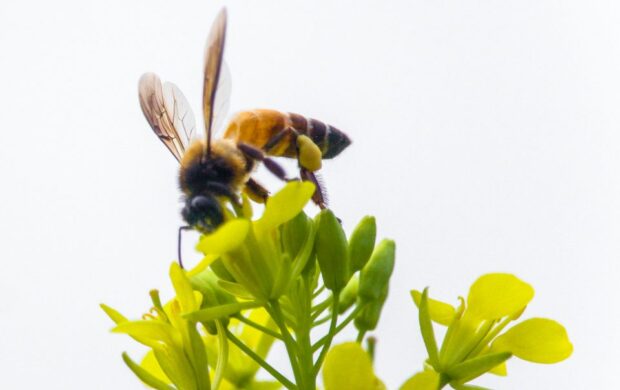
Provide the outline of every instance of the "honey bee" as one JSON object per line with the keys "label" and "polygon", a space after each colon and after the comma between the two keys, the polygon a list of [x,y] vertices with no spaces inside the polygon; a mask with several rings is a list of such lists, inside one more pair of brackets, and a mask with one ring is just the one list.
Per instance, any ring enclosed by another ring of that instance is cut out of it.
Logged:
{"label": "honey bee", "polygon": [[209,34],[205,55],[203,95],[204,137],[198,136],[192,111],[180,90],[170,82],[162,83],[159,77],[152,73],[143,74],[139,82],[139,99],[142,110],[153,131],[180,163],[179,185],[183,195],[184,205],[181,215],[188,225],[180,229],[193,228],[202,232],[210,232],[225,220],[223,201],[229,200],[233,205],[239,205],[239,194],[242,190],[252,199],[258,202],[265,202],[270,193],[250,175],[261,162],[269,171],[282,180],[290,180],[281,166],[270,157],[285,157],[298,159],[301,179],[313,182],[317,188],[312,200],[321,208],[326,208],[325,192],[315,173],[321,166],[321,160],[335,157],[351,143],[350,139],[341,131],[320,121],[295,114],[263,109],[240,112],[234,116],[220,138],[212,140],[212,129],[218,127],[227,110],[230,88],[229,73],[223,61],[223,55],[226,36],[227,13],[223,8],[216,18]]}

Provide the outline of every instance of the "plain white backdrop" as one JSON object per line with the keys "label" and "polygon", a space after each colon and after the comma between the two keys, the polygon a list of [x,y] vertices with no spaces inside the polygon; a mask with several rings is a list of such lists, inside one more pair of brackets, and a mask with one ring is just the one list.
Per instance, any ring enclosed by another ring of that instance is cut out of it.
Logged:
{"label": "plain white backdrop", "polygon": [[[508,378],[484,377],[475,383],[499,389],[577,389],[612,388],[617,382],[620,318],[617,308],[620,274],[620,4],[616,1],[412,1],[239,1],[230,3],[227,57],[233,76],[232,111],[262,107],[298,112],[324,120],[348,133],[355,143],[338,158],[325,163],[324,175],[333,207],[349,231],[365,213],[377,216],[380,235],[397,240],[398,258],[390,296],[378,330],[377,374],[394,390],[420,367],[425,355],[408,289],[429,285],[433,296],[454,302],[478,275],[488,272],[511,272],[534,285],[537,295],[524,315],[553,317],[566,325],[575,348],[572,358],[558,365],[544,366],[510,360]],[[31,2],[3,1],[0,5],[0,169],[2,185],[0,208],[0,387],[16,389],[138,389],[142,387],[119,358],[124,349],[139,359],[141,350],[126,336],[109,334],[111,323],[97,306],[103,301],[135,319],[149,307],[148,290],[155,287],[168,294],[167,268],[175,258],[177,225],[181,224],[176,162],[149,129],[137,102],[137,80],[144,71],[154,71],[180,85],[197,112],[200,104],[202,53],[208,28],[222,2],[109,1],[105,2],[65,1]],[[263,172],[260,176],[274,190],[280,185]]]}

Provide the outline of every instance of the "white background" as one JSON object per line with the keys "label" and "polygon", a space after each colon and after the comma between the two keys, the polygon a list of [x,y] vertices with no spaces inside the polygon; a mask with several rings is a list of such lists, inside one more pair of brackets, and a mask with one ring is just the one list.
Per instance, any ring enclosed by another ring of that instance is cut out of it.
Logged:
{"label": "white background", "polygon": [[[390,297],[378,330],[377,372],[393,390],[420,367],[425,356],[408,290],[431,285],[431,295],[454,302],[480,274],[496,271],[512,272],[536,287],[536,297],[524,315],[553,317],[566,325],[576,350],[568,361],[548,367],[511,359],[508,378],[484,377],[475,383],[501,389],[575,389],[612,388],[617,382],[620,318],[617,307],[620,252],[620,6],[615,1],[414,1],[355,1],[241,1],[230,4],[227,56],[233,75],[232,110],[262,107],[298,112],[324,120],[347,132],[355,143],[338,158],[325,163],[324,175],[334,208],[349,231],[365,213],[377,216],[380,234],[398,242],[398,259]],[[0,169],[2,185],[0,208],[0,382],[3,389],[138,389],[142,387],[119,359],[124,349],[139,359],[140,351],[128,337],[108,334],[111,324],[97,305],[104,301],[134,319],[149,306],[148,289],[159,288],[168,295],[167,268],[175,256],[179,203],[176,162],[152,133],[138,108],[137,79],[149,69],[179,84],[198,111],[200,101],[202,52],[207,31],[220,3],[159,1],[94,1],[0,2]],[[272,190],[279,185],[262,174]]]}

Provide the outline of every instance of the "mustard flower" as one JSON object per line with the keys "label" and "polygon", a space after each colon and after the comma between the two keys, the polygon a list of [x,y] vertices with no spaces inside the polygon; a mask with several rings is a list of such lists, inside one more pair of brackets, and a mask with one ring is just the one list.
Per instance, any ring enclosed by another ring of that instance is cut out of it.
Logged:
{"label": "mustard flower", "polygon": [[280,191],[268,199],[262,217],[254,221],[247,218],[235,218],[228,221],[211,234],[203,236],[196,248],[205,255],[205,259],[199,267],[204,268],[214,261],[219,259],[232,280],[221,282],[222,287],[232,294],[242,298],[265,302],[279,297],[287,291],[295,279],[300,275],[312,253],[314,241],[314,226],[310,223],[305,224],[304,240],[296,253],[292,253],[281,245],[281,237],[283,233],[280,227],[300,214],[316,189],[312,183],[299,181],[289,183]]}
{"label": "mustard flower", "polygon": [[[488,372],[500,375],[506,375],[505,363],[510,357],[515,356],[528,361],[540,363],[557,363],[571,356],[573,347],[563,326],[557,322],[546,318],[531,318],[517,324],[503,332],[508,325],[519,318],[534,295],[533,287],[510,274],[495,273],[483,275],[471,286],[466,302],[460,297],[460,305],[456,308],[446,303],[428,298],[428,288],[421,292],[415,290],[411,291],[412,297],[419,309],[419,319],[422,336],[429,356],[424,371],[413,376],[400,389],[405,390],[433,390],[440,389],[448,384],[456,389],[474,388],[466,383]],[[442,345],[438,349],[431,321],[448,327]]]}
{"label": "mustard flower", "polygon": [[[146,384],[157,389],[211,389],[207,358],[203,342],[195,321],[186,319],[182,314],[200,309],[202,298],[200,293],[192,289],[190,281],[177,263],[173,263],[170,268],[170,276],[176,295],[170,302],[162,306],[157,293],[152,291],[152,297],[154,306],[151,313],[144,315],[143,319],[130,321],[114,309],[102,304],[102,308],[117,325],[112,332],[127,334],[140,343],[151,349],[146,366],[135,363],[127,354],[123,354],[123,359],[132,371]],[[148,367],[155,367],[155,361],[157,369],[149,370]]]}

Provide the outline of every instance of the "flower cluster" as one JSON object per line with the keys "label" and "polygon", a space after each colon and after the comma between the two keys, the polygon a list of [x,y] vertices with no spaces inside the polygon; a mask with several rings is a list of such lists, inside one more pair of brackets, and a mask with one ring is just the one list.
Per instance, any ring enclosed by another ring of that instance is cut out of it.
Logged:
{"label": "flower cluster", "polygon": [[[175,263],[171,265],[170,276],[176,296],[163,306],[157,292],[152,293],[153,309],[140,320],[130,321],[108,306],[101,306],[117,325],[112,331],[127,334],[151,349],[139,365],[123,354],[125,363],[146,385],[160,389],[268,388],[282,386],[292,389],[316,389],[317,378],[335,335],[354,321],[361,341],[367,331],[375,329],[388,292],[389,280],[394,266],[395,246],[392,240],[384,240],[375,246],[376,228],[374,217],[363,218],[348,240],[338,218],[329,210],[323,210],[312,220],[302,211],[316,189],[310,182],[290,182],[281,191],[270,197],[260,218],[252,219],[252,208],[245,198],[242,206],[228,210],[226,222],[212,233],[201,237],[196,249],[204,254],[203,261],[187,272]],[[283,343],[288,354],[294,378],[289,379],[267,361],[268,352],[275,341]],[[268,372],[277,382],[257,382],[255,376],[260,367]]]}
{"label": "flower cluster", "polygon": [[[376,328],[386,299],[395,262],[395,243],[385,239],[376,244],[376,226],[374,217],[364,217],[348,238],[336,216],[330,210],[323,210],[313,219],[302,212],[316,188],[309,182],[291,182],[267,201],[261,217],[254,220],[251,204],[245,198],[242,206],[228,209],[225,223],[212,233],[201,237],[197,248],[205,256],[192,270],[184,270],[176,262],[171,265],[169,275],[176,295],[163,305],[157,290],[151,291],[152,309],[139,320],[129,320],[111,307],[100,305],[116,325],[112,332],[127,334],[149,349],[139,364],[123,353],[123,360],[142,382],[152,388],[172,390],[234,389],[265,390],[282,388],[305,390],[316,390],[318,374],[322,371],[324,390],[385,390],[385,385],[373,371],[374,338],[366,338],[368,349],[362,347],[366,333]],[[555,363],[570,357],[572,346],[562,325],[550,319],[532,318],[516,323],[534,296],[533,288],[512,274],[486,274],[474,282],[466,299],[461,298],[458,307],[429,298],[427,290],[410,292],[419,310],[420,331],[428,354],[423,370],[405,381],[400,390],[437,390],[449,385],[455,389],[477,389],[468,382],[486,373],[506,375],[506,361],[513,356],[532,362]],[[268,362],[269,351],[275,343],[282,343],[288,355],[293,379]],[[334,337],[351,323],[358,329],[358,340],[331,347]],[[433,322],[447,327],[442,344],[437,344]],[[256,375],[261,368],[274,379],[260,382]]]}

